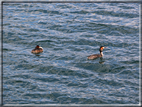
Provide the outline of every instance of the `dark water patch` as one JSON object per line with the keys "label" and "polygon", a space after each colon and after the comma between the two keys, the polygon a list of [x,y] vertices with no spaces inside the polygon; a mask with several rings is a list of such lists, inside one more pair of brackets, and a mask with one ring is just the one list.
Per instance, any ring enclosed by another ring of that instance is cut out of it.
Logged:
{"label": "dark water patch", "polygon": [[117,6],[123,9],[136,9],[134,7],[126,6]]}
{"label": "dark water patch", "polygon": [[56,41],[47,39],[48,40],[42,39],[38,40],[40,39],[36,40],[35,44],[36,43],[41,43],[42,42],[46,43],[47,41],[48,44],[53,42],[56,43]]}
{"label": "dark water patch", "polygon": [[100,15],[104,15],[108,16],[106,15],[116,17],[120,17],[133,18],[138,17],[140,16],[136,14],[124,13],[122,12],[118,13],[111,11],[105,11],[101,10],[103,11],[96,11],[92,12]]}
{"label": "dark water patch", "polygon": [[8,23],[4,23],[3,26],[3,27],[6,26],[10,26],[12,24]]}
{"label": "dark water patch", "polygon": [[[35,80],[41,81],[40,82],[47,82],[50,83],[51,82],[53,83],[53,82],[57,82],[60,81],[60,79],[56,77],[56,75],[55,76],[51,76],[46,78],[40,78],[40,76],[38,76],[39,78],[36,78],[34,76]],[[42,76],[41,74],[40,74]],[[40,78],[40,79],[39,79]]]}
{"label": "dark water patch", "polygon": [[110,24],[112,23],[108,24],[99,24],[94,22],[93,24],[92,22],[85,25],[88,29],[95,31],[94,32],[103,34],[108,35],[113,35],[111,34],[115,35],[116,34],[111,32],[120,32],[118,33],[122,35],[123,33],[123,35],[128,34],[134,34],[138,33],[138,29],[133,28],[124,26],[118,26],[114,25],[116,26],[112,25]]}
{"label": "dark water patch", "polygon": [[111,79],[111,77],[108,78],[111,80],[105,79],[105,76],[104,78],[98,79],[94,81],[94,83],[100,85],[100,86],[104,86],[106,83],[108,86],[109,87],[113,87],[111,86],[115,87],[119,87],[118,86],[124,87],[124,84],[123,83],[119,83],[119,82]]}
{"label": "dark water patch", "polygon": [[13,34],[14,35],[16,34],[13,32],[3,32],[3,38],[8,37],[9,39],[12,38]]}
{"label": "dark water patch", "polygon": [[20,32],[16,34],[22,37],[21,35],[23,35],[23,39],[24,38],[28,35],[27,34],[26,32]]}
{"label": "dark water patch", "polygon": [[[21,87],[22,86],[26,87],[31,85],[31,83],[27,81],[23,80],[26,79],[27,79],[27,75],[22,77],[24,78],[20,80],[19,78],[13,78],[12,82],[10,79],[9,79],[4,82],[12,84],[10,85],[12,86],[8,86],[12,88],[10,89],[11,91],[14,90],[14,86]],[[4,87],[5,87],[5,86],[4,85]],[[8,88],[9,87],[7,87],[7,88]]]}
{"label": "dark water patch", "polygon": [[66,3],[64,4],[59,4],[55,7],[57,8],[66,9],[69,9],[73,7]]}
{"label": "dark water patch", "polygon": [[[37,9],[35,10],[31,10],[31,11],[44,13],[51,13],[47,10],[41,9]],[[29,12],[30,12],[30,11],[29,10]]]}
{"label": "dark water patch", "polygon": [[103,27],[102,30],[100,29],[101,32],[100,33],[104,34],[108,34],[109,36],[108,32],[109,34],[109,31],[117,31],[124,35],[127,34],[133,34],[131,33],[135,34],[138,33],[138,29],[128,27],[122,26],[106,25],[107,24],[98,24],[98,25]]}
{"label": "dark water patch", "polygon": [[31,28],[29,29],[25,29],[26,31],[33,32],[39,32],[39,30],[37,29]]}
{"label": "dark water patch", "polygon": [[78,86],[78,83],[74,82],[70,83],[69,82],[67,86],[70,87]]}
{"label": "dark water patch", "polygon": [[15,66],[15,69],[20,70],[20,68],[24,68],[24,70],[29,70],[34,68],[35,67],[37,66],[35,65],[31,65],[27,63],[26,65],[26,63],[24,64],[22,63],[17,66]]}
{"label": "dark water patch", "polygon": [[[67,70],[62,68],[56,68],[55,70],[54,69],[50,70],[48,73],[58,73],[58,75],[64,75],[64,76],[76,76],[77,72],[71,70]],[[57,70],[55,71],[55,70]]]}
{"label": "dark water patch", "polygon": [[111,70],[110,65],[103,65],[99,63],[99,59],[100,61],[99,57],[98,59],[90,61],[90,63],[86,62],[88,63],[84,63],[76,64],[76,67],[83,68],[87,70],[92,70],[90,71],[95,72],[104,73],[102,72],[106,73],[111,72]]}
{"label": "dark water patch", "polygon": [[[80,102],[78,104],[86,104],[87,103],[87,104],[92,104],[91,102],[94,102],[95,101],[96,103],[95,104],[101,104],[101,103],[105,103],[105,101],[102,101],[101,99],[97,99],[98,98],[92,97],[92,98],[87,98],[87,99],[86,98],[74,98],[74,97],[69,97],[70,96],[66,97],[66,96],[59,97],[58,99],[61,100],[60,103],[62,103],[62,104],[70,104],[70,103],[76,104],[76,101]],[[62,100],[61,99],[62,99]]]}
{"label": "dark water patch", "polygon": [[131,65],[129,64],[134,64],[138,65],[139,63],[139,61],[137,60],[133,60],[129,61],[121,61],[120,63],[127,64]]}
{"label": "dark water patch", "polygon": [[5,6],[10,6],[8,5],[13,6],[17,6],[21,4],[16,3],[11,4],[7,3],[4,3]]}
{"label": "dark water patch", "polygon": [[41,21],[37,24],[46,25],[47,23],[48,22],[43,22]]}
{"label": "dark water patch", "polygon": [[3,48],[3,52],[6,51],[16,51],[12,49]]}
{"label": "dark water patch", "polygon": [[100,7],[95,8],[100,10],[102,9],[103,10],[106,8]]}
{"label": "dark water patch", "polygon": [[81,11],[77,11],[71,12],[69,13],[78,14],[86,14],[90,12],[82,10]]}

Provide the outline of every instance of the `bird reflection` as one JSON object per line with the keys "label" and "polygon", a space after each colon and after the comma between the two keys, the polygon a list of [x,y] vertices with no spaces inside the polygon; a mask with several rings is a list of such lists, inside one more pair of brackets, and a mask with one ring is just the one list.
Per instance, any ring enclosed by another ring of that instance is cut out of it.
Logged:
{"label": "bird reflection", "polygon": [[40,56],[40,54],[35,54],[36,56]]}
{"label": "bird reflection", "polygon": [[104,61],[102,57],[101,57],[99,62],[100,64],[104,64],[105,61]]}

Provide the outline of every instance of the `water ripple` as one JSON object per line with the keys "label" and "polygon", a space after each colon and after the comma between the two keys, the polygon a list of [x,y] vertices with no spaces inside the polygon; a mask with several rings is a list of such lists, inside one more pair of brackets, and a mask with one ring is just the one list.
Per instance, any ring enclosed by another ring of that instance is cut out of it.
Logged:
{"label": "water ripple", "polygon": [[[3,8],[3,83],[3,104],[80,104],[139,104],[139,31],[139,4],[135,3],[63,3],[4,3]],[[99,53],[99,47],[103,45],[107,47],[104,51],[104,57],[93,60],[87,60],[87,56],[92,54]],[[31,53],[31,51],[37,45],[43,46],[44,52],[37,55]]]}

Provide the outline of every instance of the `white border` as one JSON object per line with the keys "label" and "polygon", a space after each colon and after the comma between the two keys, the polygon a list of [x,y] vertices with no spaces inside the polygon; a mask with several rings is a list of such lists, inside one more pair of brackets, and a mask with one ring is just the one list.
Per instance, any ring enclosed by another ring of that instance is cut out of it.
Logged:
{"label": "white border", "polygon": [[[5,104],[1,106],[141,106],[141,90],[142,92],[141,87],[141,35],[142,37],[141,32],[142,34],[141,29],[141,17],[142,19],[141,15],[141,11],[142,7],[141,8],[142,3],[140,4],[139,5],[139,11],[140,9],[139,14],[139,75],[140,73],[139,78],[139,87],[140,85],[139,92],[139,104]],[[82,1],[89,1],[87,2],[91,1],[94,2],[94,3],[98,1],[103,2],[103,1],[108,2],[112,2],[110,1],[116,2],[114,1],[121,2],[125,2],[129,3],[130,1],[134,2],[138,2],[142,0],[72,0],[74,1],[70,0],[0,0],[0,5],[2,1],[14,1],[14,2],[18,1],[16,2],[21,1],[25,1],[29,2],[31,1],[36,2],[36,1],[40,2],[45,1],[49,2],[50,1],[54,1],[52,2],[57,1],[57,2],[60,1],[65,1],[63,2],[69,1],[73,1],[71,2],[77,1],[82,2],[80,1],[84,2]],[[1,11],[0,14],[1,16]],[[0,22],[1,24],[1,19]],[[0,103],[1,105],[1,100]],[[1,9],[1,5],[0,7]],[[0,93],[1,95],[1,91]]]}

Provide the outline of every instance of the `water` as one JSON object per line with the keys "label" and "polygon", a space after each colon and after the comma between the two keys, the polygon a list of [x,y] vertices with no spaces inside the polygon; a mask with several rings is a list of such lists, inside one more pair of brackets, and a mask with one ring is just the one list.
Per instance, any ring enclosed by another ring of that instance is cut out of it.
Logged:
{"label": "water", "polygon": [[[139,55],[139,4],[135,3],[4,3],[3,8],[3,104],[139,104]],[[108,47],[104,51],[104,57],[93,60],[87,60],[87,56],[92,54],[99,53],[99,46],[104,46]],[[37,55],[31,53],[31,50],[34,49],[37,44],[43,47],[44,52]]]}

